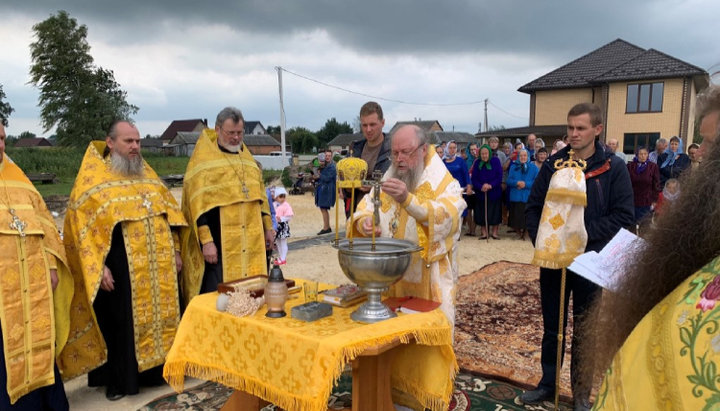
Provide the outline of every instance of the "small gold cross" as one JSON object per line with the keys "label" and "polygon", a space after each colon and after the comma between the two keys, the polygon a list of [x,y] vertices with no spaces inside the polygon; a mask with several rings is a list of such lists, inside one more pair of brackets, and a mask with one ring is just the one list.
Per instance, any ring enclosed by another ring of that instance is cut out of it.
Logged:
{"label": "small gold cross", "polygon": [[243,182],[242,186],[242,190],[245,195],[246,199],[249,199],[249,191],[244,182]]}

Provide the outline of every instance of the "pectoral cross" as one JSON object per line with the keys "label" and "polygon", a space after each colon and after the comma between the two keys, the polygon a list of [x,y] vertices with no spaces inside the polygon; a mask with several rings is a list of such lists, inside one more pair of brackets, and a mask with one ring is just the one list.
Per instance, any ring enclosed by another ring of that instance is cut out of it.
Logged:
{"label": "pectoral cross", "polygon": [[143,202],[142,205],[147,208],[147,209],[149,212],[152,211],[152,204],[150,200],[149,202],[149,199],[145,197]]}
{"label": "pectoral cross", "polygon": [[10,208],[9,211],[12,217],[12,221],[9,225],[10,228],[15,230],[19,233],[21,237],[24,237],[25,235],[24,229],[26,228],[26,223],[19,219],[19,218],[15,213],[14,209]]}
{"label": "pectoral cross", "polygon": [[242,190],[245,195],[246,199],[249,199],[249,191],[244,182],[243,182],[242,186]]}

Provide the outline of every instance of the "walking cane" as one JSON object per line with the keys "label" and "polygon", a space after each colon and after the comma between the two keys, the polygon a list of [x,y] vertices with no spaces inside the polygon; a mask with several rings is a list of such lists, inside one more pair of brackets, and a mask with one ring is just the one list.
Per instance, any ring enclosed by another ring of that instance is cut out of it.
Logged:
{"label": "walking cane", "polygon": [[484,207],[485,226],[486,228],[486,242],[489,243],[490,234],[489,230],[488,213],[488,195],[487,191],[484,191],[484,200],[485,198]]}

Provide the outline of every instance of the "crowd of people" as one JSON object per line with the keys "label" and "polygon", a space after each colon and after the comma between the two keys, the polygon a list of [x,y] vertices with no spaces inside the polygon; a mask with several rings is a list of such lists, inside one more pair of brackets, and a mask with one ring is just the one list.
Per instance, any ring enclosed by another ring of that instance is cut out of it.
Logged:
{"label": "crowd of people", "polygon": [[[380,203],[366,200],[376,188],[362,187],[353,192],[336,190],[333,152],[323,152],[318,158],[316,204],[323,216],[322,234],[330,233],[328,211],[340,196],[347,214],[355,209],[353,235],[393,237],[419,244],[423,251],[412,261],[405,276],[387,292],[393,296],[413,296],[437,301],[450,324],[454,327],[458,272],[458,244],[464,220],[469,237],[480,227],[480,239],[499,239],[499,226],[505,222],[520,239],[530,238],[537,251],[549,246],[556,254],[564,242],[581,245],[585,251],[600,251],[621,228],[635,225],[657,213],[656,227],[646,231],[647,252],[638,254],[616,293],[606,293],[597,285],[568,269],[566,283],[561,283],[560,264],[541,265],[539,282],[543,329],[540,364],[543,376],[536,387],[523,393],[518,400],[530,405],[551,399],[555,395],[559,334],[565,326],[570,295],[573,301],[574,332],[572,338],[571,379],[575,409],[588,409],[594,375],[610,367],[596,407],[641,409],[649,398],[668,409],[693,409],[714,400],[719,300],[717,205],[711,200],[720,190],[720,168],[714,159],[720,157],[720,88],[711,86],[697,98],[702,145],[691,145],[685,155],[680,138],[660,139],[653,150],[641,147],[627,164],[615,141],[602,142],[603,124],[601,108],[591,103],[576,104],[567,114],[567,137],[553,141],[551,152],[533,133],[513,146],[494,137],[485,144],[460,147],[452,140],[436,151],[425,131],[414,125],[401,126],[390,136],[384,134],[382,107],[371,101],[359,110],[364,138],[354,143],[353,155],[366,161],[370,171],[382,172]],[[5,124],[0,124],[0,206],[1,242],[0,322],[2,326],[0,376],[0,409],[69,409],[60,374],[66,379],[89,373],[88,384],[105,387],[108,401],[137,393],[141,386],[163,384],[161,369],[174,338],[184,308],[196,294],[215,291],[220,283],[268,272],[268,256],[274,246],[280,254],[276,264],[285,264],[293,211],[283,187],[266,190],[260,169],[243,142],[244,119],[240,110],[228,106],[218,113],[214,129],[203,130],[187,167],[180,206],[141,155],[139,129],[127,119],[113,122],[104,141],[93,141],[87,149],[71,193],[61,239],[41,197],[21,170],[4,154]],[[572,221],[550,222],[543,216],[565,195],[571,204],[580,206],[582,235],[537,243],[540,236]],[[560,163],[581,167],[584,179],[582,199],[554,179]],[[692,367],[676,363],[691,350],[695,379],[685,377]],[[680,246],[683,258],[667,251]],[[707,378],[706,393],[697,389]],[[668,388],[678,395],[663,397]],[[664,371],[661,382],[652,375]],[[648,357],[638,365],[635,356]],[[688,208],[696,215],[686,220]],[[377,205],[379,221],[373,221]]]}

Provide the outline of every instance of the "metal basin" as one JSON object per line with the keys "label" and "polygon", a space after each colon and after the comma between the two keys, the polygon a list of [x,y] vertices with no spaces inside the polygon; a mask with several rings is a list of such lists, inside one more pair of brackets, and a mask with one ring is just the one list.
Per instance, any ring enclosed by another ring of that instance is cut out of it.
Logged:
{"label": "metal basin", "polygon": [[349,239],[342,239],[334,245],[338,250],[338,259],[344,274],[353,282],[368,293],[368,301],[359,307],[351,316],[353,320],[361,322],[371,323],[394,317],[397,315],[381,302],[381,294],[391,285],[400,280],[406,271],[412,259],[412,254],[423,249],[409,241],[389,238],[376,238],[374,248],[371,238],[355,238],[351,245]]}

